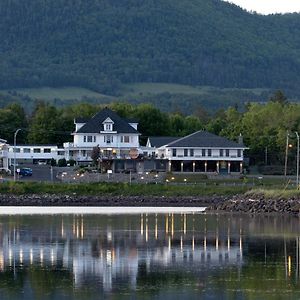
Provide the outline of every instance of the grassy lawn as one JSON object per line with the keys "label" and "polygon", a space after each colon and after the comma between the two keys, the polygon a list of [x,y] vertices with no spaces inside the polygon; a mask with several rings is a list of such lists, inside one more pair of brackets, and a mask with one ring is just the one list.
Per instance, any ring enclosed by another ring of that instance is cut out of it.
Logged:
{"label": "grassy lawn", "polygon": [[246,193],[247,197],[254,197],[262,195],[267,198],[281,198],[285,199],[293,197],[300,198],[300,191],[296,191],[295,186],[288,186],[284,184],[279,185],[273,181],[263,184],[258,184],[254,185],[241,183],[238,179],[234,180],[208,180],[203,179],[196,184],[192,184],[186,181],[176,183],[174,178],[174,184],[169,183],[161,184],[140,184],[118,183],[108,183],[104,182],[96,183],[54,183],[27,181],[28,182],[5,182],[0,184],[0,193],[5,194],[43,194],[70,195],[117,196],[167,196],[171,197],[182,196],[213,196],[220,195],[226,196]]}
{"label": "grassy lawn", "polygon": [[[109,98],[109,96],[92,91],[84,88],[74,87],[55,88],[47,87],[40,88],[32,88],[12,89],[19,94],[27,95],[32,98],[37,99],[52,100],[56,99],[67,100],[80,100],[85,97],[94,98],[101,98],[105,97]],[[0,90],[1,93],[8,93],[8,90]]]}
{"label": "grassy lawn", "polygon": [[194,87],[186,85],[175,84],[161,83],[136,83],[134,84],[130,84],[124,85],[124,89],[123,93],[126,94],[158,94],[168,92],[168,93],[179,94],[198,94],[202,95],[207,93],[211,90],[214,90],[214,88],[206,87]]}
{"label": "grassy lawn", "polygon": [[208,179],[205,174],[167,174],[166,179],[168,181],[171,183],[183,183],[211,185],[234,185],[234,184],[238,185],[245,184],[243,185],[262,186],[278,188],[282,188],[290,185],[287,180],[282,178],[265,177],[261,176],[251,177],[244,176],[246,177],[233,177],[229,178],[221,176],[216,176],[213,178]]}
{"label": "grassy lawn", "polygon": [[268,90],[265,89],[237,89],[229,88],[223,89],[215,87],[209,86],[193,86],[177,84],[163,83],[135,83],[133,84],[127,84],[123,85],[123,90],[121,91],[124,95],[139,94],[145,94],[143,95],[152,94],[168,93],[175,94],[194,94],[198,95],[213,94],[217,92],[231,92],[240,91],[251,92],[259,96],[263,92]]}
{"label": "grassy lawn", "polygon": [[249,187],[243,186],[216,186],[188,185],[152,184],[138,184],[118,183],[82,183],[78,184],[56,183],[24,182],[6,182],[1,184],[0,185],[0,193],[5,194],[51,194],[64,195],[68,194],[71,195],[97,195],[101,196],[105,195],[124,196],[201,196],[224,195],[233,195],[239,193],[243,193],[250,189]]}

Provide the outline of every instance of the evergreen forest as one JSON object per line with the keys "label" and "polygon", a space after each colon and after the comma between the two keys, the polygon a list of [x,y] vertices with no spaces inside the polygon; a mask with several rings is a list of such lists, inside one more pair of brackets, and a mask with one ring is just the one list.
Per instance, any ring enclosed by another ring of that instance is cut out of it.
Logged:
{"label": "evergreen forest", "polygon": [[282,89],[289,97],[300,96],[300,18],[299,14],[273,15],[266,16],[247,12],[236,6],[220,0],[73,0],[28,0],[24,1],[2,0],[0,4],[0,89],[7,89],[48,86],[53,87],[70,86],[83,87],[109,95],[117,95],[122,84],[141,82],[159,82],[179,84],[237,88],[259,88]]}

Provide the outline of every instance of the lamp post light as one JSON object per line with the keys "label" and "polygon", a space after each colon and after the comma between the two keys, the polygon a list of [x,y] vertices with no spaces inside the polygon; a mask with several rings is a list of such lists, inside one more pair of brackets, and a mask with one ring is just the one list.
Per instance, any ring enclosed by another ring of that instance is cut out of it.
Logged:
{"label": "lamp post light", "polygon": [[299,188],[299,136],[298,132],[295,132],[297,139],[297,159],[296,174],[296,187],[298,191]]}
{"label": "lamp post light", "polygon": [[16,181],[16,140],[18,132],[22,129],[17,129],[14,134],[14,169],[13,167],[14,171],[14,181]]}
{"label": "lamp post light", "polygon": [[284,174],[285,178],[287,176],[287,172],[288,158],[288,150],[294,146],[290,143],[289,142],[289,134],[287,131],[286,143],[285,158]]}
{"label": "lamp post light", "polygon": [[289,134],[287,131],[286,140],[286,144],[285,157],[285,161],[284,174],[285,178],[287,175],[287,167],[288,155],[289,139]]}

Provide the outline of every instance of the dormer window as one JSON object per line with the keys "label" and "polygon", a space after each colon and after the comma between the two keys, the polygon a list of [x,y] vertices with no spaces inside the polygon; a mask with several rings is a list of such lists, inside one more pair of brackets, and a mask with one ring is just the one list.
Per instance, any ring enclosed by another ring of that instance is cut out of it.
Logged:
{"label": "dormer window", "polygon": [[112,124],[105,124],[105,131],[112,131]]}
{"label": "dormer window", "polygon": [[113,126],[114,122],[109,118],[108,118],[101,124],[103,124],[103,128],[105,132],[112,132],[113,130]]}

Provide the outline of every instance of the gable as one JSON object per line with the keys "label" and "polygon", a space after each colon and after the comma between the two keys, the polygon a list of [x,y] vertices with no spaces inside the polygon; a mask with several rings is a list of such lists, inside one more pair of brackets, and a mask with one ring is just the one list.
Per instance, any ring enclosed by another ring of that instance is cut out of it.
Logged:
{"label": "gable", "polygon": [[110,119],[112,118],[108,117],[102,122],[102,124],[109,123],[114,124],[114,122]]}
{"label": "gable", "polygon": [[107,108],[105,108],[92,117],[89,121],[78,130],[77,133],[99,133],[104,130],[104,125],[105,123],[110,124],[108,123],[113,124],[113,131],[117,133],[139,134],[138,131],[129,124],[123,119],[119,116],[113,111]]}

